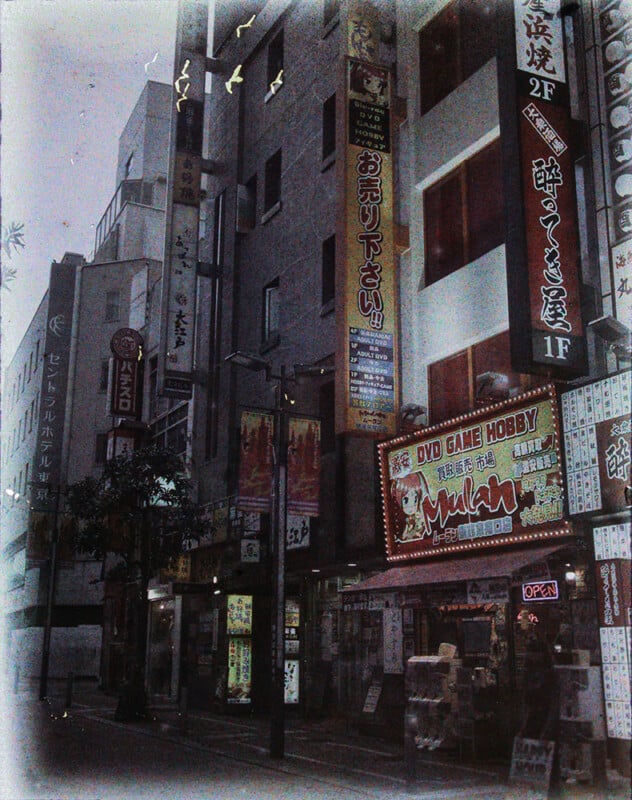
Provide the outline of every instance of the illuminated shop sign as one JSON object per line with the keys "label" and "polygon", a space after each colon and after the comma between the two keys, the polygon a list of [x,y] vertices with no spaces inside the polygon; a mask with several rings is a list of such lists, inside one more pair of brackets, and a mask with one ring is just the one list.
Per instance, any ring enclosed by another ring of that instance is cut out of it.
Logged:
{"label": "illuminated shop sign", "polygon": [[393,561],[455,551],[462,551],[566,535],[570,530],[563,513],[563,490],[555,396],[553,387],[535,391],[485,410],[378,445],[388,560]]}
{"label": "illuminated shop sign", "polygon": [[567,480],[569,514],[574,515],[613,513],[623,511],[628,507],[630,501],[626,497],[626,491],[632,484],[631,421],[632,405],[631,400],[632,372],[629,370],[563,393],[560,399]]}
{"label": "illuminated shop sign", "polygon": [[252,595],[228,595],[227,600],[227,635],[250,635],[252,632]]}
{"label": "illuminated shop sign", "polygon": [[112,336],[111,347],[114,357],[111,362],[111,373],[112,377],[110,399],[110,413],[116,416],[122,416],[140,420],[142,409],[142,392],[143,338],[137,331],[130,328],[121,328]]}
{"label": "illuminated shop sign", "polygon": [[[581,307],[579,271],[580,259],[569,100],[564,63],[564,39],[559,0],[515,0],[513,25],[507,34],[512,40],[502,61],[506,71],[501,106],[501,129],[505,160],[512,165],[505,171],[505,203],[514,210],[506,239],[513,368],[521,372],[542,371],[562,377],[586,373],[587,361]],[[515,50],[513,63],[508,53]]]}
{"label": "illuminated shop sign", "polygon": [[522,598],[524,602],[559,600],[559,588],[557,580],[549,580],[523,584],[522,587]]}
{"label": "illuminated shop sign", "polygon": [[251,700],[252,666],[252,643],[250,638],[230,637],[228,645],[227,703],[232,704],[249,704]]}

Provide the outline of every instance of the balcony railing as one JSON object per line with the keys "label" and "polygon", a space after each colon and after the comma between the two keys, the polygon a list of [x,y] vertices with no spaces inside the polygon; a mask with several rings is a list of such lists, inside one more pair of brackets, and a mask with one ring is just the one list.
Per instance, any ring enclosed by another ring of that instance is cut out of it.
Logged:
{"label": "balcony railing", "polygon": [[153,206],[154,183],[141,180],[124,180],[119,185],[114,195],[96,228],[94,253],[97,253],[100,247],[107,238],[114,225],[122,209],[127,202],[131,202],[149,206]]}

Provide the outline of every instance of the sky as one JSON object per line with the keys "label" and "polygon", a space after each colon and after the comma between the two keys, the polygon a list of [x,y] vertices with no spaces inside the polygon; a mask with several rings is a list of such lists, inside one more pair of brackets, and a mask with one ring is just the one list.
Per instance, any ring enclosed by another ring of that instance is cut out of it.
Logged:
{"label": "sky", "polygon": [[0,0],[2,131],[0,158],[3,241],[9,224],[22,225],[24,247],[2,252],[4,284],[1,293],[2,368],[4,372],[47,288],[51,261],[60,261],[66,251],[80,253],[89,259],[94,248],[94,231],[114,192],[119,136],[147,80],[172,82],[176,24],[177,0]]}

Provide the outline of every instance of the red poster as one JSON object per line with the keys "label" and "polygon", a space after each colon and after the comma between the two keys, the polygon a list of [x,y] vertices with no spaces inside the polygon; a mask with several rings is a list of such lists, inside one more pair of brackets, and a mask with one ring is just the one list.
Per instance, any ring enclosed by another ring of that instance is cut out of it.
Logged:
{"label": "red poster", "polygon": [[318,516],[319,512],[320,482],[320,424],[319,420],[292,417],[289,423],[288,457],[287,498],[287,513],[296,515],[313,516]]}
{"label": "red poster", "polygon": [[241,417],[240,455],[237,507],[242,510],[269,512],[272,491],[273,471],[273,446],[274,416],[268,413],[251,411],[243,411]]}

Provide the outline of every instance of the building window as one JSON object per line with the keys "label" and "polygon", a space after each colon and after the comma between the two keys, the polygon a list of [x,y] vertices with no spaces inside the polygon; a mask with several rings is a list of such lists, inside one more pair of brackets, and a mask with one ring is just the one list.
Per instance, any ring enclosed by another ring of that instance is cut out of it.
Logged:
{"label": "building window", "polygon": [[107,460],[107,455],[108,437],[107,433],[96,433],[95,450],[95,463],[102,464]]}
{"label": "building window", "polygon": [[319,388],[319,413],[321,421],[321,453],[323,454],[335,451],[335,381],[330,381]]}
{"label": "building window", "polygon": [[511,365],[509,332],[506,331],[476,344],[469,348],[429,365],[428,371],[430,395],[430,417],[433,425],[458,416],[493,402],[497,402],[501,397],[482,394],[480,377],[486,373],[497,373],[507,378],[503,383],[503,390],[510,396],[544,384],[547,380],[538,376],[524,375],[513,371]]}
{"label": "building window", "polygon": [[423,192],[426,285],[430,285],[483,255],[504,242],[504,218],[500,144],[498,138]]}
{"label": "building window", "polygon": [[31,351],[29,355],[28,379],[28,382],[30,382],[32,376],[33,368],[33,352]]}
{"label": "building window", "polygon": [[106,392],[108,388],[109,372],[109,359],[103,359],[101,362],[100,377],[99,388],[99,392],[102,393]]}
{"label": "building window", "polygon": [[105,321],[108,322],[114,322],[119,320],[120,314],[120,292],[118,291],[107,291],[106,296]]}
{"label": "building window", "polygon": [[158,365],[158,356],[152,356],[149,361],[149,418],[152,419],[156,416],[157,406]]}
{"label": "building window", "polygon": [[280,203],[281,197],[281,169],[282,161],[281,148],[267,160],[265,167],[264,213],[270,211],[276,204]]}
{"label": "building window", "polygon": [[32,432],[35,413],[35,406],[36,400],[34,397],[33,399],[30,406],[30,415],[29,428],[29,432]]}
{"label": "building window", "polygon": [[323,23],[326,27],[332,20],[338,16],[340,7],[340,0],[324,0],[323,9]]}
{"label": "building window", "polygon": [[265,286],[263,292],[263,325],[262,338],[264,343],[271,343],[279,338],[280,298],[279,282],[278,278]]}
{"label": "building window", "polygon": [[268,49],[267,80],[267,92],[275,94],[284,82],[283,63],[283,54],[284,44],[283,29],[281,29],[270,43]]}
{"label": "building window", "polygon": [[322,119],[323,123],[322,132],[322,156],[323,160],[335,152],[336,146],[336,95],[334,94],[323,103]]}
{"label": "building window", "polygon": [[215,198],[214,205],[214,228],[213,251],[213,264],[218,267],[222,266],[224,253],[224,231],[225,209],[225,192],[223,191]]}
{"label": "building window", "polygon": [[130,175],[134,159],[134,153],[132,152],[127,160],[125,165],[124,178],[127,179]]}
{"label": "building window", "polygon": [[335,294],[335,234],[326,239],[322,244],[322,277],[321,302],[323,306],[334,300]]}
{"label": "building window", "polygon": [[246,233],[254,228],[256,224],[257,198],[257,176],[255,175],[244,185],[239,184],[237,188],[237,216],[236,229],[238,233]]}
{"label": "building window", "polygon": [[188,410],[188,404],[184,403],[168,413],[159,418],[156,422],[151,425],[152,441],[159,446],[173,449],[176,454],[181,455],[186,454],[187,440]]}
{"label": "building window", "polygon": [[39,362],[40,340],[37,340],[36,344],[35,357],[34,372],[37,371]]}
{"label": "building window", "polygon": [[497,47],[496,34],[496,0],[455,0],[434,17],[419,33],[420,95],[420,114],[425,114],[479,69],[496,54]]}

